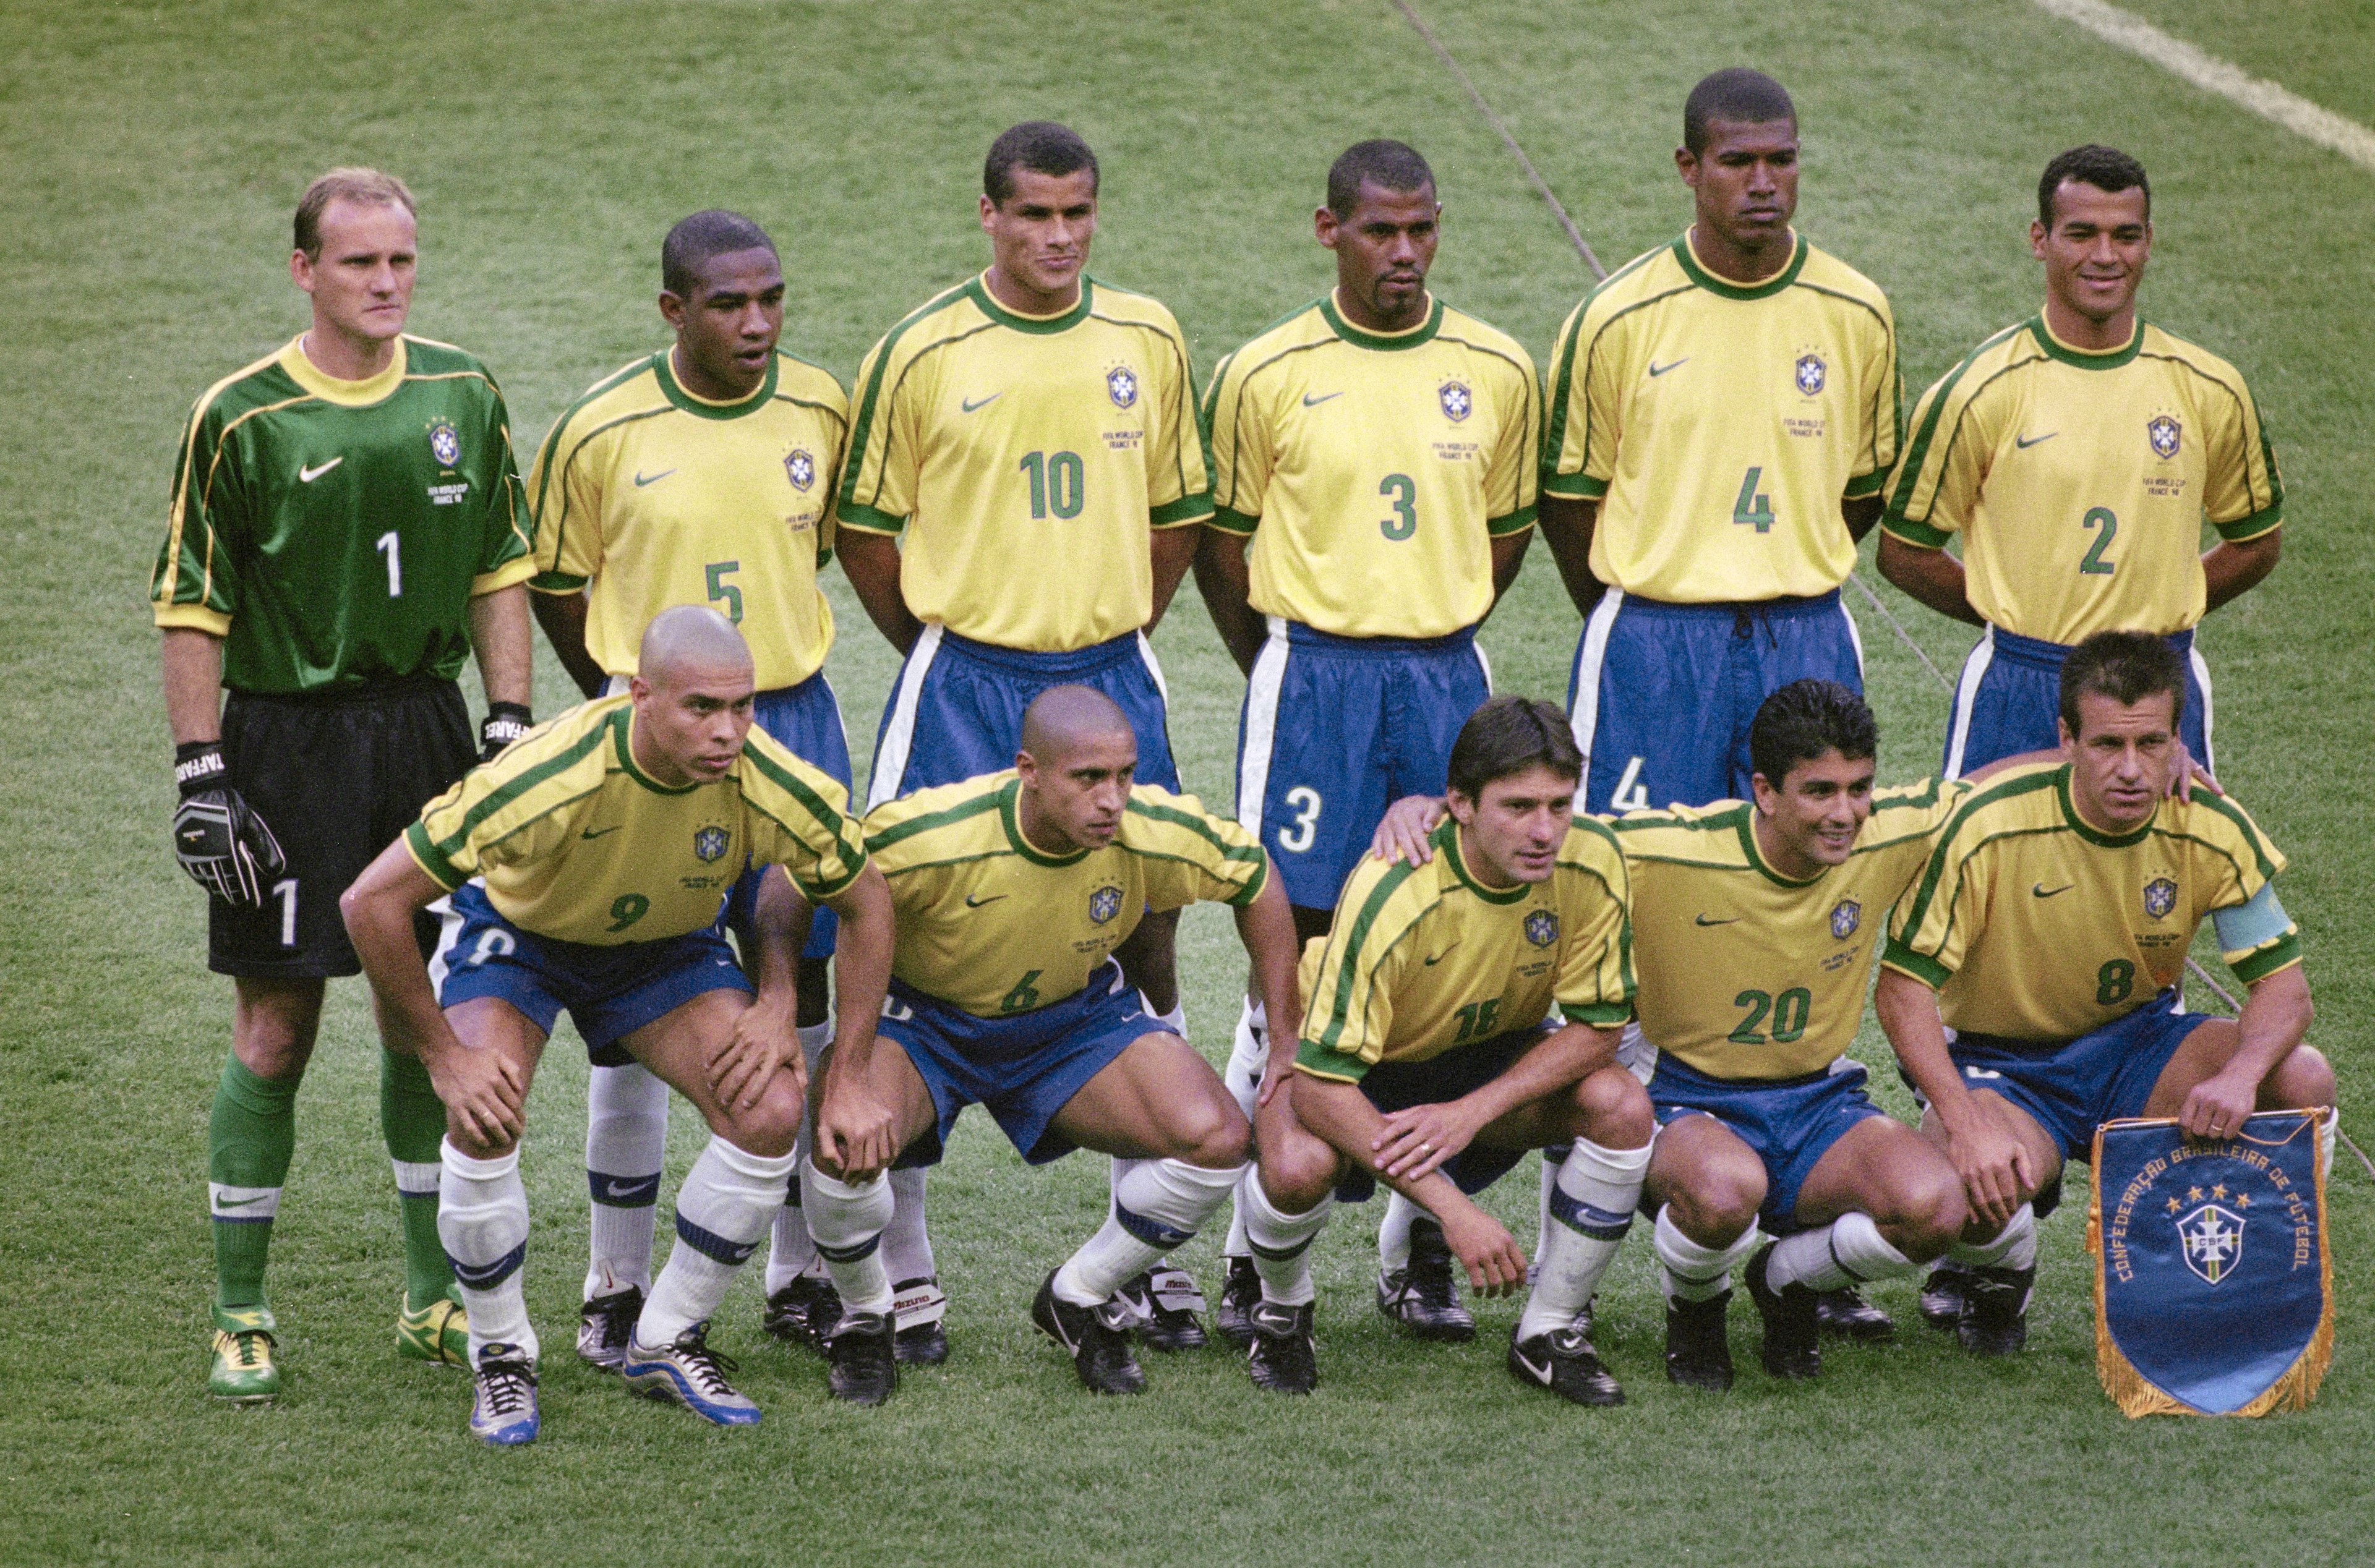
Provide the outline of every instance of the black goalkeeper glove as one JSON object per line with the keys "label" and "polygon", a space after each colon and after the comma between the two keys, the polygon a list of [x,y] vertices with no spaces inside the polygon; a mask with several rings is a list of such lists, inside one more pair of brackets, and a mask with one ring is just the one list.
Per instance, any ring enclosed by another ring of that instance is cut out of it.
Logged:
{"label": "black goalkeeper glove", "polygon": [[481,749],[479,763],[490,762],[513,743],[524,737],[533,725],[532,712],[526,705],[506,701],[490,702],[479,732]]}
{"label": "black goalkeeper glove", "polygon": [[260,908],[266,903],[269,888],[286,867],[285,856],[272,831],[227,782],[227,770],[219,743],[199,741],[176,748],[175,779],[182,797],[173,820],[173,845],[182,868],[211,894],[235,907]]}

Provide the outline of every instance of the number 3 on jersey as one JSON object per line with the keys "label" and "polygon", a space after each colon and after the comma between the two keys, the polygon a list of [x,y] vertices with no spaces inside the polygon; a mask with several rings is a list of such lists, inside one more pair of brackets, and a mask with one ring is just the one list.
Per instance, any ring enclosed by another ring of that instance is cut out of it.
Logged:
{"label": "number 3 on jersey", "polygon": [[1414,481],[1408,476],[1397,473],[1388,475],[1379,483],[1378,493],[1388,499],[1394,514],[1380,522],[1380,531],[1385,538],[1397,542],[1408,539],[1414,535],[1417,526]]}

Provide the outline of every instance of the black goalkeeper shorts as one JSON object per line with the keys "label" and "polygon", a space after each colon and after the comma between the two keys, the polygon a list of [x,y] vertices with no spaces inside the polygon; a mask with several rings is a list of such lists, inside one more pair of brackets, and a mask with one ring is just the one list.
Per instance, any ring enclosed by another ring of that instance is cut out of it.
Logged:
{"label": "black goalkeeper shorts", "polygon": [[[270,828],[284,852],[288,867],[269,888],[261,909],[236,909],[209,897],[209,968],[234,976],[300,979],[355,974],[360,971],[338,911],[338,899],[366,867],[417,817],[422,806],[458,781],[478,760],[467,705],[453,680],[421,678],[300,698],[230,691],[222,714],[222,739],[229,782]],[[433,949],[437,922],[424,914],[416,922],[423,955]]]}

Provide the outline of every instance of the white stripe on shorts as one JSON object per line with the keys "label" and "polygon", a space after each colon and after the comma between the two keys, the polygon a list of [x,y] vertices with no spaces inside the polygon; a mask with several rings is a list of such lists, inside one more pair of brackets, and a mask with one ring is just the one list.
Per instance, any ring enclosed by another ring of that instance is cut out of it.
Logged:
{"label": "white stripe on shorts", "polygon": [[1610,634],[1625,595],[1612,586],[1606,589],[1586,622],[1572,699],[1571,727],[1582,759],[1582,772],[1577,785],[1577,800],[1583,800],[1589,787],[1593,742],[1598,716],[1600,678]]}
{"label": "white stripe on shorts", "polygon": [[2202,720],[2205,754],[2200,760],[2201,768],[2215,775],[2215,754],[2214,707],[2210,670],[2199,648],[2197,630],[2196,640],[2188,649],[2192,672],[2200,689],[2202,701]]}
{"label": "white stripe on shorts", "polygon": [[1155,685],[1165,710],[1167,719],[1168,697],[1167,684],[1158,660],[1145,633],[1141,631],[1135,634],[1139,653]]}
{"label": "white stripe on shorts", "polygon": [[1240,823],[1258,839],[1262,830],[1261,816],[1274,748],[1276,724],[1290,649],[1285,620],[1279,616],[1268,617],[1269,634],[1251,670],[1240,739],[1237,788],[1237,817]]}
{"label": "white stripe on shorts", "polygon": [[867,798],[867,810],[897,797],[912,749],[921,688],[940,644],[943,629],[940,623],[927,623],[903,666],[892,710],[878,748]]}
{"label": "white stripe on shorts", "polygon": [[1982,680],[1993,659],[1993,627],[1990,624],[1967,657],[1955,695],[1948,752],[1944,772],[1947,779],[1961,778],[1971,722],[1971,712]]}
{"label": "white stripe on shorts", "polygon": [[450,971],[449,956],[456,944],[464,924],[464,918],[452,909],[450,894],[434,901],[425,907],[442,921],[440,935],[427,967],[432,988],[432,994],[442,999],[443,984]]}
{"label": "white stripe on shorts", "polygon": [[1842,594],[1838,604],[1857,661],[1860,687],[1866,678],[1865,659],[1858,625]]}

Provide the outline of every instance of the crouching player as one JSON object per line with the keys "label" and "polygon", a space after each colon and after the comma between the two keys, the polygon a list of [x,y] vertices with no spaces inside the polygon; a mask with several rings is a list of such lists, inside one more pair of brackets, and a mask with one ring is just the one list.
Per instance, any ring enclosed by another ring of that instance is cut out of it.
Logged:
{"label": "crouching player", "polygon": [[1448,812],[1424,867],[1365,858],[1346,881],[1329,937],[1306,951],[1302,977],[1308,1004],[1288,1095],[1274,1092],[1285,1053],[1274,1053],[1265,1087],[1258,1173],[1239,1195],[1264,1298],[1253,1312],[1252,1378],[1260,1386],[1302,1393],[1315,1383],[1308,1246],[1326,1221],[1331,1192],[1358,1202],[1381,1180],[1431,1214],[1477,1291],[1506,1294],[1525,1281],[1529,1261],[1508,1232],[1471,1199],[1533,1149],[1568,1142],[1536,1283],[1513,1334],[1507,1363],[1514,1375],[1580,1404],[1614,1405],[1624,1395],[1576,1322],[1628,1230],[1650,1156],[1652,1110],[1638,1082],[1614,1060],[1634,993],[1625,864],[1605,825],[1572,816],[1581,761],[1565,714],[1550,704],[1508,696],[1485,701],[1462,725],[1448,757]]}
{"label": "crouching player", "polygon": [[879,1404],[895,1389],[892,1284],[878,1245],[893,1207],[886,1169],[936,1161],[962,1109],[983,1104],[1029,1163],[1047,1163],[1081,1146],[1117,1158],[1108,1219],[1094,1236],[1045,1279],[1031,1310],[1035,1325],[1069,1352],[1081,1381],[1096,1393],[1139,1393],[1145,1380],[1128,1343],[1136,1311],[1115,1292],[1194,1235],[1239,1183],[1250,1139],[1247,1120],[1213,1069],[1163,1020],[1149,1016],[1113,957],[1146,917],[1203,900],[1231,903],[1270,1017],[1296,1019],[1294,927],[1285,892],[1254,836],[1188,797],[1133,782],[1140,749],[1128,716],[1110,698],[1083,685],[1060,685],[1040,693],[1025,710],[1015,767],[878,805],[866,822],[870,854],[889,881],[898,938],[890,994],[875,1037],[843,1034],[822,1060],[810,1159],[800,1165],[803,1209],[845,1309],[827,1340],[833,1394],[854,1403]]}
{"label": "crouching player", "polygon": [[[805,1085],[793,1030],[796,958],[808,919],[780,878],[760,903],[756,996],[719,931],[720,904],[744,865],[784,865],[805,894],[840,915],[840,1040],[870,1037],[890,967],[891,908],[839,784],[751,727],[754,666],[743,640],[715,610],[687,606],[662,611],[645,631],[629,694],[588,702],[532,734],[432,803],[346,893],[341,909],[383,1017],[417,1050],[448,1111],[438,1224],[468,1313],[477,1390],[469,1430],[490,1444],[522,1444],[537,1436],[536,1339],[520,1281],[529,1220],[517,1159],[528,1085],[557,1014],[567,1008],[591,1052],[617,1043],[699,1108],[714,1133],[677,1197],[677,1242],[628,1338],[621,1372],[635,1391],[679,1401],[717,1425],[753,1424],[761,1412],[726,1380],[732,1363],[705,1345],[706,1321],[784,1204]],[[413,912],[450,893],[443,938],[429,970],[411,941]]]}
{"label": "crouching player", "polygon": [[[2185,661],[2158,636],[2109,631],[2088,637],[2071,651],[2060,672],[2059,730],[2064,760],[2009,767],[1979,784],[1943,827],[1930,860],[1894,919],[1876,995],[1878,1015],[1907,1074],[1931,1106],[1924,1125],[1964,1184],[1971,1220],[1949,1257],[1967,1268],[1956,1332],[1966,1350],[1998,1356],[2022,1349],[2037,1252],[2034,1198],[2057,1179],[2064,1159],[2087,1156],[2098,1124],[2133,1116],[2176,1117],[2194,1138],[2231,1138],[2253,1110],[2332,1105],[2335,1078],[2323,1055],[2302,1043],[2313,1013],[2295,928],[2273,889],[2285,860],[2239,806],[2218,795],[2169,796],[2188,676]],[[2204,915],[2250,998],[2234,1020],[2185,1012],[2178,983]]]}

